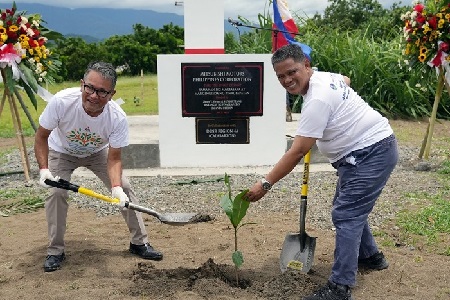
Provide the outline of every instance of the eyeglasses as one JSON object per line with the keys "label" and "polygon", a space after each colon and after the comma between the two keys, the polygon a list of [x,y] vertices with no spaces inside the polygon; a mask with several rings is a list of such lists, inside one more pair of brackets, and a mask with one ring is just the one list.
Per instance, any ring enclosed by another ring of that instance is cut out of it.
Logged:
{"label": "eyeglasses", "polygon": [[90,85],[86,84],[83,85],[84,91],[89,95],[93,95],[91,94],[97,93],[97,94],[100,98],[104,98],[108,96],[108,95],[112,93],[112,91],[108,91],[95,89],[95,88]]}

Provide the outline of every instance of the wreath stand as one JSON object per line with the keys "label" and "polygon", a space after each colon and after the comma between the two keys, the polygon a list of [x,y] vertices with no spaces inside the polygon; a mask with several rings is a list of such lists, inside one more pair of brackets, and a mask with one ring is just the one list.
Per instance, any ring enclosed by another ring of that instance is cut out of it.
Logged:
{"label": "wreath stand", "polygon": [[448,93],[450,94],[450,87],[445,78],[445,73],[443,69],[442,64],[437,68],[439,73],[438,75],[438,79],[434,102],[431,115],[429,121],[424,138],[422,144],[419,154],[420,159],[424,158],[427,160],[429,156],[431,146],[431,142],[435,124],[436,120],[437,111],[442,94],[444,86],[446,87]]}
{"label": "wreath stand", "polygon": [[[4,69],[1,69],[1,74],[3,79],[4,87],[4,91],[2,99],[0,105],[0,118],[7,98],[9,104],[13,122],[14,127],[16,134],[24,172],[25,178],[28,182],[30,179],[30,175],[29,173],[30,169],[30,165],[27,152],[25,139],[23,135],[22,129],[22,125],[18,109],[17,110],[16,100],[13,93],[9,89],[6,83],[6,75]],[[23,107],[23,102],[18,93],[16,91],[15,95],[16,95]],[[33,121],[32,125],[36,131]],[[28,115],[27,113],[28,119],[32,120]],[[26,113],[28,112],[25,110]]]}

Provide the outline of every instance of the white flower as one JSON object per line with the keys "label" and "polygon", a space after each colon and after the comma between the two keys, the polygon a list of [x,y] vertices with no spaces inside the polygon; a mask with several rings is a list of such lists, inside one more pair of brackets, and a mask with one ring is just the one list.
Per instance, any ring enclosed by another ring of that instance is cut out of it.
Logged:
{"label": "white flower", "polygon": [[22,16],[21,17],[21,25],[28,23],[28,19],[26,17]]}
{"label": "white flower", "polygon": [[31,37],[34,36],[34,32],[32,28],[28,28],[26,31],[27,35]]}

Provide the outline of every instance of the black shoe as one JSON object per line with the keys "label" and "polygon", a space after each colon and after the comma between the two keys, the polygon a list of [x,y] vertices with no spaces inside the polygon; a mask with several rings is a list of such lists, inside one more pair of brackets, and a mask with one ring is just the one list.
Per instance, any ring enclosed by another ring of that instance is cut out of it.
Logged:
{"label": "black shoe", "polygon": [[65,254],[63,253],[60,255],[47,255],[46,259],[44,263],[44,271],[47,272],[52,272],[57,270],[61,268],[61,264],[65,259]]}
{"label": "black shoe", "polygon": [[143,245],[137,245],[130,243],[130,247],[129,250],[130,252],[139,256],[144,259],[155,260],[159,261],[163,259],[163,254],[153,249],[153,247],[148,243],[147,243]]}
{"label": "black shoe", "polygon": [[353,300],[352,296],[351,295],[351,291],[349,287],[345,285],[339,285],[334,283],[330,281],[328,281],[327,285],[326,285],[312,295],[305,298],[303,299],[306,300]]}
{"label": "black shoe", "polygon": [[374,270],[380,270],[387,269],[389,265],[388,261],[386,260],[384,255],[381,251],[367,258],[359,259],[358,260],[358,267],[363,268]]}

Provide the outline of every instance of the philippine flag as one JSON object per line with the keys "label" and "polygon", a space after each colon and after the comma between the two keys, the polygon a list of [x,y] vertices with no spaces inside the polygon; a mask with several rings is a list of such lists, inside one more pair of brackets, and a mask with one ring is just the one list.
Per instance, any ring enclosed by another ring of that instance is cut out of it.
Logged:
{"label": "philippine flag", "polygon": [[299,42],[295,41],[294,36],[298,33],[298,29],[288,8],[287,1],[285,0],[273,0],[273,10],[274,20],[273,29],[278,29],[279,31],[274,31],[272,35],[272,52],[276,51],[279,48],[287,44],[296,44],[300,46],[307,57],[311,60],[310,56],[312,49],[308,46]]}

